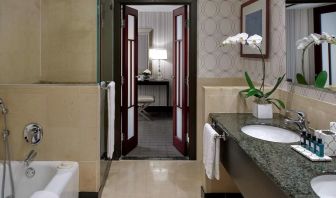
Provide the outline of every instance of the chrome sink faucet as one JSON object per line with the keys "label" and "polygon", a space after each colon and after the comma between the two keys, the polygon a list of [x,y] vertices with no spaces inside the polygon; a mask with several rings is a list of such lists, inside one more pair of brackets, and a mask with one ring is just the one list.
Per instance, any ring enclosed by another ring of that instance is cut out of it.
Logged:
{"label": "chrome sink faucet", "polygon": [[286,114],[291,113],[293,113],[297,115],[298,119],[296,120],[290,117],[287,117],[285,120],[285,124],[296,124],[300,130],[300,131],[309,133],[309,129],[308,125],[309,123],[306,119],[305,113],[303,112],[291,110],[286,110]]}
{"label": "chrome sink faucet", "polygon": [[24,161],[24,164],[27,168],[33,160],[37,155],[37,152],[35,150],[31,150]]}

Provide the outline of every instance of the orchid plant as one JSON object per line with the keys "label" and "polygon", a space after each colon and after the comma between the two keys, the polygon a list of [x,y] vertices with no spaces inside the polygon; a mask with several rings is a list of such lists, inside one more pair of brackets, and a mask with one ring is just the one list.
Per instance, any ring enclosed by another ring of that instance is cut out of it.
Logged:
{"label": "orchid plant", "polygon": [[[298,73],[296,76],[298,83],[307,85],[308,84],[305,78],[304,60],[305,54],[308,48],[313,45],[319,45],[325,42],[336,45],[336,40],[335,36],[330,35],[327,33],[323,32],[321,36],[321,34],[314,33],[297,41],[296,43],[297,47],[298,50],[302,50],[302,55],[301,66],[302,74]],[[323,89],[327,81],[327,71],[323,71],[318,74],[318,75],[315,81],[315,86]]]}
{"label": "orchid plant", "polygon": [[148,80],[150,78],[151,72],[149,69],[147,69],[142,72],[142,73],[144,77],[144,80]]}
{"label": "orchid plant", "polygon": [[245,95],[246,98],[253,96],[257,98],[256,99],[255,102],[259,104],[271,104],[275,105],[278,109],[285,108],[285,103],[280,100],[275,98],[271,98],[271,96],[282,82],[285,76],[279,77],[273,89],[268,92],[265,92],[265,83],[266,67],[265,58],[263,54],[262,49],[261,47],[263,38],[260,36],[255,34],[255,35],[248,37],[250,36],[246,33],[239,33],[238,35],[232,36],[229,37],[222,42],[223,45],[233,45],[237,44],[246,45],[250,47],[258,50],[261,55],[262,61],[262,81],[260,87],[261,88],[256,88],[247,72],[245,72],[245,78],[249,87],[249,88],[241,91],[240,93]]}

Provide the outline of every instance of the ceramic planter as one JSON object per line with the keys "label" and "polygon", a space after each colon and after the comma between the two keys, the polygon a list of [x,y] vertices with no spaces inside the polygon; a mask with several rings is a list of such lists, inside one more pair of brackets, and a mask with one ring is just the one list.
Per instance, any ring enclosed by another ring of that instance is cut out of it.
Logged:
{"label": "ceramic planter", "polygon": [[253,102],[252,109],[253,114],[256,118],[263,119],[269,119],[273,118],[273,108],[272,104],[259,104],[255,102]]}

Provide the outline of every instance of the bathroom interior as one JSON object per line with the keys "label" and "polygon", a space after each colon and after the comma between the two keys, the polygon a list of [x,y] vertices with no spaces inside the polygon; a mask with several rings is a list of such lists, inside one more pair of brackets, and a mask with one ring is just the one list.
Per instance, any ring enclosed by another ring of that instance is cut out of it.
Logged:
{"label": "bathroom interior", "polygon": [[[75,198],[118,197],[122,198],[145,197],[175,197],[182,198],[205,197],[336,197],[336,91],[335,38],[336,0],[170,0],[5,0],[0,0],[0,127],[2,137],[0,141],[0,198]],[[159,59],[150,56],[150,49],[165,50],[165,55]],[[164,141],[153,142],[166,127],[169,134]],[[156,122],[146,141],[140,141],[150,124]],[[139,49],[130,52],[123,41],[133,43]],[[150,102],[141,103],[140,95],[151,96]],[[183,57],[176,53],[179,41],[183,47]],[[176,89],[183,92],[180,107]],[[149,80],[146,79],[145,69],[150,71]],[[142,144],[148,142],[149,155],[145,154],[147,147]],[[137,154],[131,155],[138,147],[143,147]],[[159,21],[160,17],[166,18],[166,22]],[[166,123],[157,122],[163,117]],[[164,30],[158,28],[167,25]]]}

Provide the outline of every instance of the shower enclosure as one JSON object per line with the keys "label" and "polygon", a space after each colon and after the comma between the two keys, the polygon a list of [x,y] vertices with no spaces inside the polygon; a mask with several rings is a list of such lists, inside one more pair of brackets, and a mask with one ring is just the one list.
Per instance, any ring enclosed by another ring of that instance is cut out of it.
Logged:
{"label": "shower enclosure", "polygon": [[[46,1],[34,1],[19,0],[15,1],[0,1],[0,7],[5,9],[0,14],[0,23],[7,27],[0,29],[0,50],[3,54],[0,60],[2,72],[0,72],[0,96],[10,104],[12,115],[10,123],[18,123],[10,126],[12,134],[7,138],[17,143],[13,148],[13,160],[22,161],[22,156],[29,152],[31,148],[27,146],[23,139],[22,130],[28,122],[33,121],[41,124],[46,131],[46,139],[38,147],[43,147],[39,153],[38,160],[65,160],[78,161],[80,169],[80,191],[97,193],[104,182],[111,161],[106,157],[107,145],[107,101],[106,90],[100,88],[99,84],[103,81],[108,82],[113,80],[112,58],[113,18],[113,5],[111,0],[82,1],[75,0],[61,1],[54,0]],[[1,151],[0,160],[5,157]]]}

